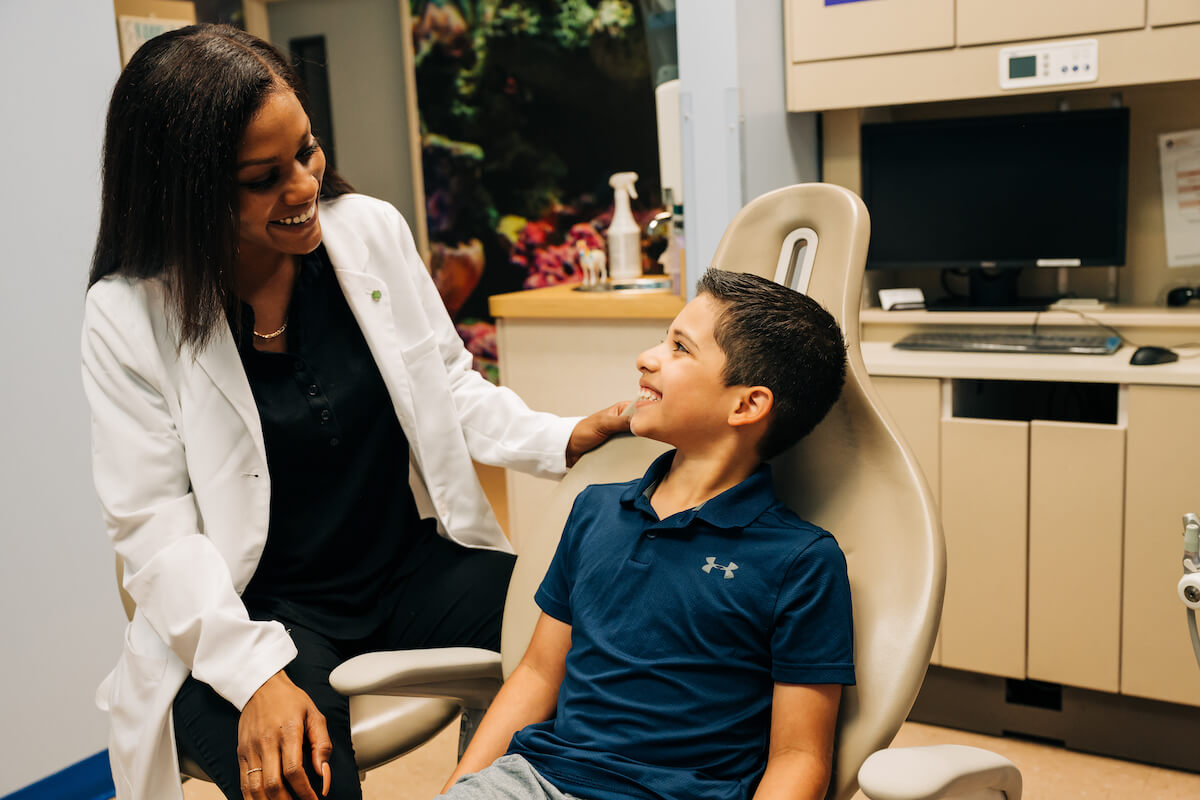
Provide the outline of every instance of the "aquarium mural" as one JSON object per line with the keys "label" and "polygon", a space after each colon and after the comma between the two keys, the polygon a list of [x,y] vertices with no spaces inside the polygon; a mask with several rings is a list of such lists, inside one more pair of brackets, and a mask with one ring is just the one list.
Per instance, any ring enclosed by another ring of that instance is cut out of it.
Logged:
{"label": "aquarium mural", "polygon": [[[497,381],[495,329],[486,304],[492,294],[580,281],[580,249],[601,248],[613,208],[608,176],[619,171],[637,171],[639,199],[633,210],[643,226],[661,207],[652,79],[640,7],[629,0],[410,0],[432,275],[480,372]],[[648,272],[654,267],[652,249],[643,259]]]}

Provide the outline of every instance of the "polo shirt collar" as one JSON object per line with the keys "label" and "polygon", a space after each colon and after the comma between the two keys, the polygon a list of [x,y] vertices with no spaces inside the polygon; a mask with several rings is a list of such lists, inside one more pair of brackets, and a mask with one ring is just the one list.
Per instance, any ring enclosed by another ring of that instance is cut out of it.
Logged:
{"label": "polo shirt collar", "polygon": [[[731,529],[747,527],[776,501],[770,465],[764,462],[746,479],[696,507],[675,515],[669,519],[678,520],[681,527],[689,524],[697,518],[717,528]],[[651,465],[641,479],[627,488],[621,495],[620,502],[624,507],[636,509],[658,518],[649,501],[654,489],[670,469],[676,451],[672,450],[658,457]]]}

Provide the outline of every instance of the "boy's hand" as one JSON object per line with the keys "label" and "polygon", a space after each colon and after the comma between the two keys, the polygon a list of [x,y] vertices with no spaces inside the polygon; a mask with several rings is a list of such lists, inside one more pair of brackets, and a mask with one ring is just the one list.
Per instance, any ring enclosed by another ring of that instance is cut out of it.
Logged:
{"label": "boy's hand", "polygon": [[573,430],[566,447],[566,465],[571,468],[584,453],[598,446],[615,434],[629,432],[630,418],[622,414],[633,401],[622,401],[592,414],[580,421]]}

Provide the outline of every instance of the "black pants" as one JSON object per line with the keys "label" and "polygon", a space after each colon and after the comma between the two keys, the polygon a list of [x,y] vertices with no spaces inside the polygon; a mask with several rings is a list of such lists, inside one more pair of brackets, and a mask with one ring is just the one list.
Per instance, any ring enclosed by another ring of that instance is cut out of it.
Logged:
{"label": "black pants", "polygon": [[[335,667],[352,656],[377,650],[414,649],[448,646],[468,646],[499,650],[501,617],[514,557],[508,554],[465,548],[433,535],[409,558],[403,589],[389,622],[365,638],[347,641],[331,638],[308,629],[294,620],[278,620],[288,629],[299,655],[284,669],[290,679],[309,696],[325,717],[333,747],[331,762],[332,782],[328,800],[360,800],[361,793],[351,740],[348,699],[330,688],[328,676]],[[236,752],[239,711],[207,685],[189,676],[177,695],[173,707],[174,727],[179,751],[200,765],[230,800],[241,800],[240,767]],[[306,748],[304,763],[311,784],[319,796],[322,780],[312,769],[311,752]]]}

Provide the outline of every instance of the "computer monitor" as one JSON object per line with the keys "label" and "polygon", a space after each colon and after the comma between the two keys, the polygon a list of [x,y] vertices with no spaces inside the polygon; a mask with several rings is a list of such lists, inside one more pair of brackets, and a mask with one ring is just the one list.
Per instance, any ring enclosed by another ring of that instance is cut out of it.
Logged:
{"label": "computer monitor", "polygon": [[[1003,116],[927,120],[863,125],[861,143],[863,198],[872,217],[867,269],[966,268],[1012,275],[1007,301],[1015,303],[1015,269],[1029,267],[1120,266],[1125,260],[1129,143],[1129,109],[1115,108]],[[989,297],[989,304],[1005,305],[1005,296]]]}

